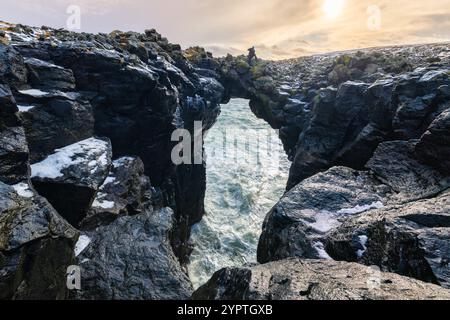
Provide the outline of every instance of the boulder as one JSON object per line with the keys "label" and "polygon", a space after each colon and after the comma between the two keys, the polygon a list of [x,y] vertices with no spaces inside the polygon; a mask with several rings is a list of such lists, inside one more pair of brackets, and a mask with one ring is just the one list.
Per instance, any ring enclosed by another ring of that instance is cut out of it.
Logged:
{"label": "boulder", "polygon": [[17,50],[13,47],[8,45],[4,45],[0,43],[0,77],[1,81],[7,84],[13,88],[17,88],[26,83],[27,81],[27,70],[23,58]]}
{"label": "boulder", "polygon": [[98,190],[108,176],[111,163],[112,150],[110,142],[106,139],[90,138],[60,149],[42,161],[31,166],[31,176],[33,185],[42,196],[46,197],[59,213],[70,222],[73,226],[78,227],[80,222],[84,219],[96,195]]}
{"label": "boulder", "polygon": [[79,233],[63,219],[44,198],[40,197],[26,182],[10,186],[0,182],[0,299],[63,299],[67,297],[66,280],[66,268],[74,263],[74,246]]}
{"label": "boulder", "polygon": [[153,209],[153,204],[157,205],[157,193],[150,183],[150,179],[144,175],[144,166],[142,161],[136,157],[122,157],[112,162],[111,170],[108,176],[100,188],[90,209],[81,224],[82,229],[93,229],[101,225],[109,224],[120,216],[140,214]]}
{"label": "boulder", "polygon": [[447,109],[438,116],[429,127],[428,129],[421,138],[415,148],[415,153],[422,162],[430,165],[440,170],[443,174],[450,175],[450,109]]}
{"label": "boulder", "polygon": [[20,126],[20,122],[16,115],[17,111],[18,111],[15,100],[8,86],[0,84],[0,181],[13,184],[27,179],[29,175],[29,166],[28,162],[29,158],[29,151],[25,135],[24,129]]}
{"label": "boulder", "polygon": [[91,105],[87,101],[69,99],[62,97],[53,97],[36,99],[27,103],[22,101],[19,107],[20,115],[25,130],[30,152],[30,161],[33,163],[41,161],[56,149],[64,147],[93,136],[94,132],[94,119]]}
{"label": "boulder", "polygon": [[396,137],[400,140],[418,139],[421,136],[424,130],[423,125],[428,115],[433,111],[433,107],[432,103],[436,95],[432,93],[427,96],[421,97],[417,97],[413,99],[407,98],[400,102],[398,109],[393,120],[393,129]]}
{"label": "boulder", "polygon": [[83,235],[84,243],[81,248],[85,248],[77,257],[82,270],[82,290],[74,294],[74,299],[131,300],[167,300],[188,299],[192,292],[192,286],[187,276],[182,270],[170,244],[169,235],[172,228],[173,211],[165,208],[153,212],[149,211],[133,216],[122,216],[110,224],[96,229]]}
{"label": "boulder", "polygon": [[364,99],[364,93],[369,86],[360,82],[353,82],[349,81],[341,85],[337,92],[329,88],[321,91],[318,95],[309,126],[301,133],[298,141],[296,154],[291,169],[288,184],[288,189],[292,188],[299,182],[319,172],[324,171],[331,166],[336,155],[349,138],[349,131],[356,133],[361,131],[367,124],[367,106]]}
{"label": "boulder", "polygon": [[258,247],[258,262],[263,263],[291,257],[314,258],[330,258],[324,249],[323,240],[327,233],[338,226],[344,221],[353,215],[360,214],[371,209],[381,207],[388,202],[391,195],[391,190],[366,173],[343,167],[334,167],[323,173],[318,174],[305,180],[285,194],[266,217]]}
{"label": "boulder", "polygon": [[288,259],[263,265],[244,268],[226,268],[215,273],[209,282],[194,292],[193,298],[201,300],[450,300],[450,291],[431,284],[424,283],[420,281],[390,273],[381,272],[377,269],[353,263],[330,261]]}
{"label": "boulder", "polygon": [[396,201],[403,202],[419,199],[436,195],[450,186],[450,177],[443,175],[432,167],[423,164],[416,160],[414,152],[417,141],[413,140],[409,141],[393,141],[385,142],[379,145],[372,158],[367,164],[367,168],[371,170],[382,182],[392,188],[396,193],[394,197]]}
{"label": "boulder", "polygon": [[415,201],[400,205],[393,205],[371,211],[359,216],[350,218],[330,234],[325,241],[326,250],[333,259],[357,262],[364,264],[379,266],[382,270],[396,273],[440,285],[446,288],[450,288],[450,272],[448,266],[450,259],[450,191],[446,191],[437,197],[423,200]]}
{"label": "boulder", "polygon": [[72,70],[66,69],[62,67],[49,62],[34,58],[25,58],[24,62],[27,67],[29,76],[29,83],[33,86],[39,88],[50,88],[65,91],[67,91],[75,89],[75,79]]}

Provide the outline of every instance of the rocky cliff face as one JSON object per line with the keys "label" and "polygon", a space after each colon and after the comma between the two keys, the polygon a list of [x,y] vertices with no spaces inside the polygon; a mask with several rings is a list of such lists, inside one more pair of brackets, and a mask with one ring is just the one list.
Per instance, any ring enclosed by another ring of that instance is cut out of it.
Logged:
{"label": "rocky cliff face", "polygon": [[[212,299],[420,299],[449,298],[449,250],[450,62],[449,45],[397,47],[322,55],[277,62],[248,63],[245,57],[216,58],[199,47],[184,51],[151,29],[142,34],[118,31],[95,35],[1,23],[0,34],[0,298],[95,299],[166,299],[189,298],[193,289],[184,270],[190,251],[189,239],[191,226],[203,217],[206,182],[205,164],[175,166],[170,157],[175,144],[170,137],[175,128],[184,128],[194,133],[194,121],[202,121],[204,130],[211,128],[220,112],[219,104],[232,97],[249,98],[252,111],[276,129],[293,163],[286,194],[267,215],[258,249],[258,261],[264,265],[219,271],[194,297]],[[82,267],[82,290],[69,293],[66,288],[66,269],[70,264]],[[374,264],[378,269],[375,289],[370,282]]]}
{"label": "rocky cliff face", "polygon": [[[258,249],[258,262],[268,264],[246,269],[225,269],[219,272],[193,296],[203,298],[251,298],[268,299],[275,298],[314,299],[339,297],[322,296],[326,280],[320,280],[317,287],[296,291],[303,278],[296,273],[311,259],[322,259],[313,263],[319,269],[329,265],[338,266],[329,261],[343,261],[378,267],[383,272],[392,272],[449,288],[448,222],[450,178],[448,168],[450,85],[450,45],[438,45],[385,48],[317,56],[278,62],[262,62],[249,64],[244,57],[228,57],[219,60],[215,67],[229,95],[245,95],[251,99],[252,111],[278,129],[286,150],[293,161],[286,193],[266,217]],[[352,292],[352,283],[338,285]],[[344,297],[366,298],[354,292]],[[208,58],[197,56],[196,63],[204,63]],[[300,264],[287,260],[294,257],[302,259]],[[329,270],[334,279],[339,272]],[[352,267],[341,265],[338,269]],[[317,283],[315,278],[307,283]],[[279,283],[274,279],[285,279]]]}
{"label": "rocky cliff face", "polygon": [[[171,141],[172,132],[178,127],[193,131],[193,121],[203,121],[204,131],[214,123],[219,113],[224,90],[217,80],[201,73],[185,59],[179,46],[170,43],[153,29],[142,34],[117,32],[96,35],[2,23],[0,33],[0,178],[3,185],[0,231],[2,239],[0,249],[0,282],[2,298],[66,298],[68,293],[65,288],[65,269],[68,265],[81,263],[86,259],[92,262],[83,264],[85,288],[78,298],[102,298],[139,299],[150,298],[187,298],[192,288],[182,268],[189,254],[189,235],[192,224],[200,220],[204,213],[205,165],[185,165],[176,167],[171,160],[172,149],[176,142]],[[92,239],[83,256],[78,251],[88,233]],[[53,266],[58,266],[56,280],[38,276],[43,270],[51,276]],[[102,276],[113,270],[122,274],[122,278]],[[20,193],[30,195],[30,200],[20,198]],[[136,260],[136,269],[126,269]],[[153,283],[149,283],[148,274],[154,274]],[[57,256],[53,250],[60,249],[64,254]],[[119,288],[126,287],[125,283],[130,287],[119,294]],[[80,229],[83,235],[77,243],[78,233]],[[123,239],[123,231],[130,236]]]}

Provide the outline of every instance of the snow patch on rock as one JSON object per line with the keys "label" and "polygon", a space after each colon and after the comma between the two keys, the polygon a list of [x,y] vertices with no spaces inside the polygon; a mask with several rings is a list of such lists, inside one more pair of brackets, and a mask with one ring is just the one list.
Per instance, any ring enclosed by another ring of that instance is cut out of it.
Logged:
{"label": "snow patch on rock", "polygon": [[42,91],[38,89],[30,89],[26,90],[19,90],[19,93],[26,95],[32,96],[35,97],[42,97],[46,96],[50,94],[49,92]]}
{"label": "snow patch on rock", "polygon": [[362,258],[367,249],[367,247],[368,237],[365,235],[360,235],[362,236],[358,236],[358,240],[360,244],[363,249],[361,249],[357,250],[357,254],[358,258]]}
{"label": "snow patch on rock", "polygon": [[108,143],[105,141],[94,138],[91,138],[84,140],[60,149],[55,150],[55,153],[49,156],[41,162],[31,165],[32,177],[36,177],[54,179],[63,176],[62,170],[78,164],[82,163],[86,157],[86,154],[97,152],[101,149],[102,154],[97,161],[91,161],[88,165],[92,168],[90,173],[95,173],[99,166],[100,165],[107,165],[108,161],[107,159]]}
{"label": "snow patch on rock", "polygon": [[23,112],[21,113],[27,112],[36,107],[34,106],[30,106],[32,105],[28,106],[18,105],[17,106],[19,110],[19,112]]}
{"label": "snow patch on rock", "polygon": [[20,183],[12,186],[13,188],[19,196],[26,198],[31,198],[35,195],[34,194],[32,190],[31,191],[29,185],[25,183]]}
{"label": "snow patch on rock", "polygon": [[322,242],[317,242],[313,244],[313,248],[315,249],[319,257],[319,258],[327,260],[333,260],[328,254],[326,251]]}
{"label": "snow patch on rock", "polygon": [[334,216],[331,212],[325,211],[319,211],[315,216],[315,221],[314,223],[310,223],[309,226],[318,231],[324,233],[329,231],[334,228],[338,227],[340,223],[339,222]]}
{"label": "snow patch on rock", "polygon": [[384,207],[383,203],[379,201],[375,202],[374,202],[368,205],[358,205],[352,208],[344,209],[339,210],[337,213],[340,214],[357,214],[362,213],[369,210],[374,209],[379,209]]}
{"label": "snow patch on rock", "polygon": [[112,201],[103,200],[95,199],[92,205],[92,207],[97,208],[106,209],[110,209],[114,208],[115,203]]}

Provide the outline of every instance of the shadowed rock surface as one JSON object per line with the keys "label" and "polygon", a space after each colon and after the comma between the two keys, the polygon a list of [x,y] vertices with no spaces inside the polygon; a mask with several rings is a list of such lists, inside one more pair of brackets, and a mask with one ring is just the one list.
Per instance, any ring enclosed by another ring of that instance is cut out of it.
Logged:
{"label": "shadowed rock surface", "polygon": [[0,299],[66,299],[68,294],[66,287],[66,268],[74,263],[73,249],[79,232],[68,224],[50,205],[45,199],[40,196],[26,183],[9,186],[0,181]]}
{"label": "shadowed rock surface", "polygon": [[32,165],[32,182],[38,192],[49,200],[49,201],[67,221],[76,227],[79,227],[79,223],[83,220],[94,199],[96,194],[108,175],[111,164],[111,146],[109,140],[102,140],[94,138],[90,138],[79,142],[58,150],[41,162]]}
{"label": "shadowed rock surface", "polygon": [[450,280],[448,269],[448,249],[450,244],[445,239],[450,229],[446,219],[449,208],[448,189],[450,185],[449,177],[442,174],[434,168],[420,163],[414,157],[414,152],[417,141],[413,140],[409,142],[395,141],[382,143],[375,152],[373,158],[367,163],[368,172],[354,170],[342,167],[336,167],[307,179],[288,192],[267,216],[258,248],[258,261],[262,263],[293,257],[331,259],[347,261],[379,266],[383,270],[397,273],[447,287]]}
{"label": "shadowed rock surface", "polygon": [[193,299],[222,300],[446,300],[450,299],[450,292],[435,285],[424,283],[416,280],[390,273],[383,273],[376,269],[353,263],[329,261],[305,260],[289,259],[248,268],[224,269],[217,272],[207,284],[197,290],[193,295]]}
{"label": "shadowed rock surface", "polygon": [[337,260],[353,261],[369,265],[377,265],[383,270],[397,273],[450,288],[450,274],[448,266],[450,259],[450,241],[449,237],[450,231],[450,194],[448,190],[435,198],[418,201],[402,205],[392,205],[349,219],[327,236],[325,242],[327,251],[331,257]]}
{"label": "shadowed rock surface", "polygon": [[29,173],[29,151],[24,130],[20,125],[19,120],[16,115],[17,111],[18,111],[14,97],[8,85],[0,84],[0,181],[13,184],[25,180]]}
{"label": "shadowed rock surface", "polygon": [[82,270],[82,291],[77,293],[76,298],[85,299],[106,299],[159,300],[188,299],[192,292],[192,286],[187,275],[183,272],[171,247],[169,237],[172,226],[173,210],[165,208],[152,212],[148,211],[138,215],[121,217],[112,223],[85,234],[90,240],[88,246],[77,258]]}
{"label": "shadowed rock surface", "polygon": [[161,196],[159,191],[152,187],[149,178],[144,175],[144,166],[141,160],[135,157],[124,157],[113,161],[111,169],[109,174],[100,188],[89,211],[81,224],[82,229],[92,229],[101,225],[108,224],[123,215],[129,215],[142,214],[148,210],[152,210],[154,206],[160,206]]}

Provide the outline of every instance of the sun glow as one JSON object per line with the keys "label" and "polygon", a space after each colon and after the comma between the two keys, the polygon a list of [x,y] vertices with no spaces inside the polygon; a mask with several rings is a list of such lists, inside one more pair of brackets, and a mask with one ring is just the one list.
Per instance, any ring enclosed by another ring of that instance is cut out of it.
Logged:
{"label": "sun glow", "polygon": [[346,0],[325,0],[323,5],[322,8],[324,12],[328,18],[335,18],[339,16],[342,12],[345,6],[346,2]]}

